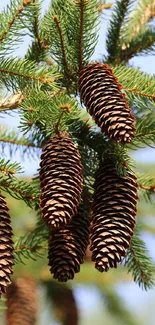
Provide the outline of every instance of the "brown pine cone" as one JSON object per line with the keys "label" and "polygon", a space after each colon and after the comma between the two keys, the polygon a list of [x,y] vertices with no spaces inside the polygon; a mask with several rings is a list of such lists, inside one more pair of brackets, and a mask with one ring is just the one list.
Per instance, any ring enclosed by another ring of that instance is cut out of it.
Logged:
{"label": "brown pine cone", "polygon": [[113,139],[118,143],[123,143],[130,142],[134,136],[135,129],[134,124],[134,117],[127,101],[125,98],[125,94],[121,91],[122,86],[118,82],[118,81],[111,68],[107,65],[98,62],[87,65],[81,70],[79,76],[78,85],[81,99],[84,103],[88,111],[93,117],[96,123],[101,129],[102,132],[111,139]]}
{"label": "brown pine cone", "polygon": [[126,176],[118,176],[113,161],[108,160],[101,163],[99,168],[96,174],[94,197],[92,221],[91,238],[91,242],[92,260],[95,261],[95,266],[100,272],[106,271],[110,268],[117,267],[117,262],[121,262],[121,257],[126,255],[126,251],[129,247],[135,225],[136,207],[138,197],[137,192],[137,180],[135,175],[128,171]]}
{"label": "brown pine cone", "polygon": [[89,241],[89,222],[87,214],[83,213],[82,206],[80,206],[76,215],[74,215],[71,222],[65,228],[61,229],[62,228],[56,229],[51,231],[51,236],[49,242],[49,254],[48,254],[50,269],[51,273],[54,274],[54,278],[62,282],[65,282],[70,279],[74,279],[74,274],[80,271],[80,264],[83,263],[85,254],[86,254],[86,249],[88,245]]}
{"label": "brown pine cone", "polygon": [[43,218],[48,225],[53,228],[62,227],[67,224],[71,221],[72,217],[77,211],[78,206],[80,201],[80,195],[82,191],[83,176],[82,175],[82,165],[80,160],[80,156],[76,146],[70,137],[64,132],[56,135],[47,142],[43,149],[41,157],[40,171],[41,189],[40,203],[42,210]]}
{"label": "brown pine cone", "polygon": [[37,320],[38,304],[38,293],[37,286],[35,280],[32,279],[28,277],[22,277],[24,278],[19,278],[11,284],[7,291],[6,297],[7,299],[6,321],[6,325],[35,325]]}
{"label": "brown pine cone", "polygon": [[6,292],[8,286],[11,283],[10,276],[13,272],[12,267],[14,263],[13,262],[14,259],[13,252],[12,229],[10,223],[11,223],[10,218],[10,216],[8,212],[9,210],[6,203],[4,196],[3,197],[1,193],[0,196],[0,295]]}

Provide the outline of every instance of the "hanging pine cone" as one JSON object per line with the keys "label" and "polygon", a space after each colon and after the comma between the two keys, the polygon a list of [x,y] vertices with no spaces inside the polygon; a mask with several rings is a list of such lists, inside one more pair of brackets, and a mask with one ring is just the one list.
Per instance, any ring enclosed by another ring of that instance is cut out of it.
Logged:
{"label": "hanging pine cone", "polygon": [[92,115],[95,120],[96,124],[100,127],[102,132],[111,139],[113,139],[118,143],[123,143],[130,142],[134,136],[135,127],[134,126],[134,117],[127,101],[125,98],[125,94],[121,91],[122,86],[118,83],[117,79],[114,75],[111,68],[104,64],[97,62],[88,65],[80,71],[78,83],[79,90],[81,99],[84,103],[87,108],[88,112]]}
{"label": "hanging pine cone", "polygon": [[50,227],[55,228],[66,225],[70,222],[73,215],[77,212],[77,208],[79,204],[80,200],[80,196],[82,189],[82,183],[83,179],[82,172],[82,165],[80,161],[80,156],[75,145],[72,140],[67,134],[63,132],[54,136],[52,139],[50,139],[44,147],[41,157],[40,172],[41,187],[41,191],[40,204],[42,209],[43,217],[45,221]]}
{"label": "hanging pine cone", "polygon": [[0,295],[6,292],[7,286],[11,283],[10,276],[13,272],[12,267],[14,263],[13,262],[14,257],[13,256],[13,248],[12,233],[12,229],[10,223],[11,223],[10,218],[8,211],[9,210],[6,203],[4,196],[3,197],[1,193],[0,195]]}
{"label": "hanging pine cone", "polygon": [[36,325],[37,318],[38,304],[38,292],[36,283],[33,279],[26,277],[24,278],[20,278],[13,282],[10,286],[7,291],[7,295],[6,296],[7,300],[6,305],[7,303],[6,318],[6,325]]}
{"label": "hanging pine cone", "polygon": [[136,205],[138,197],[137,192],[137,187],[136,176],[132,173],[128,171],[126,176],[118,176],[113,162],[108,160],[101,163],[99,168],[96,174],[94,198],[92,219],[91,242],[92,260],[95,261],[95,266],[100,272],[106,271],[110,268],[117,267],[117,262],[121,262],[121,257],[125,256],[127,248],[129,248],[135,224],[136,209]]}
{"label": "hanging pine cone", "polygon": [[83,263],[84,258],[89,240],[89,225],[88,216],[84,214],[82,210],[82,206],[80,206],[76,215],[74,215],[71,222],[63,229],[59,228],[59,229],[52,230],[51,235],[49,242],[49,256],[48,254],[49,260],[50,270],[53,275],[54,273],[54,278],[62,282],[65,282],[70,279],[73,279],[75,273],[80,272],[80,264]]}

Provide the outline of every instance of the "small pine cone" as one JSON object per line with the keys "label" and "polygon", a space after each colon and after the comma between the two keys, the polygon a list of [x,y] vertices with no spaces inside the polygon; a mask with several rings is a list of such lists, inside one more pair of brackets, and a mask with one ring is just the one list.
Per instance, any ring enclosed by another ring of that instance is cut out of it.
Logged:
{"label": "small pine cone", "polygon": [[42,209],[43,217],[44,221],[52,228],[63,227],[71,221],[72,217],[77,211],[78,206],[80,201],[80,196],[82,189],[83,176],[82,175],[82,165],[80,161],[80,156],[76,146],[72,140],[67,134],[63,132],[54,136],[54,137],[47,142],[43,149],[41,157],[40,171],[41,189],[40,204]]}
{"label": "small pine cone", "polygon": [[33,279],[26,277],[22,277],[24,278],[19,278],[11,284],[7,291],[6,297],[7,299],[6,321],[6,325],[35,325],[37,320],[38,304],[38,292],[36,283]]}
{"label": "small pine cone", "polygon": [[110,268],[117,267],[117,262],[121,262],[121,257],[126,255],[126,251],[129,247],[135,225],[136,207],[138,197],[137,192],[137,183],[136,176],[132,173],[128,171],[126,176],[118,176],[113,162],[107,160],[107,161],[101,163],[99,168],[96,174],[94,197],[92,221],[91,238],[92,261],[95,261],[95,266],[100,272],[106,271]]}
{"label": "small pine cone", "polygon": [[13,253],[12,229],[10,223],[11,223],[10,218],[10,216],[8,212],[9,210],[6,203],[4,196],[3,197],[1,193],[0,196],[0,295],[6,292],[8,286],[11,283],[10,276],[13,272],[12,267],[14,263],[13,262],[14,258]]}
{"label": "small pine cone", "polygon": [[70,279],[74,279],[74,274],[80,272],[80,264],[83,264],[84,258],[89,241],[89,225],[88,216],[84,214],[82,210],[82,206],[80,206],[76,215],[74,215],[71,222],[63,229],[59,228],[59,229],[52,230],[51,235],[49,242],[49,255],[48,253],[49,260],[50,270],[53,275],[54,273],[54,278],[62,282],[65,282]]}
{"label": "small pine cone", "polygon": [[116,77],[113,73],[112,69],[107,65],[97,62],[88,65],[80,71],[78,83],[79,90],[81,99],[84,103],[87,108],[88,112],[92,115],[95,120],[96,124],[100,127],[102,132],[111,139],[113,139],[118,143],[123,143],[130,142],[134,136],[135,127],[134,126],[134,117],[127,101],[125,98],[125,94],[121,91],[122,86],[118,82]]}

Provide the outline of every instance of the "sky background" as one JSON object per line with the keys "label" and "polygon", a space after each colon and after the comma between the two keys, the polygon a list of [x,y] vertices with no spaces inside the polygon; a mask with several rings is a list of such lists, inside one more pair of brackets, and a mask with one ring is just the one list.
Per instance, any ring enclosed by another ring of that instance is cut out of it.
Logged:
{"label": "sky background", "polygon": [[[149,318],[149,325],[155,325],[155,310],[150,315],[151,302],[153,307],[155,299],[155,289],[148,292],[143,291],[137,286],[133,283],[129,284],[123,283],[122,284],[116,287],[116,288],[125,301],[127,306],[132,310],[134,314],[141,315],[143,318],[146,317],[146,322],[145,324],[148,324],[148,320]],[[81,313],[88,313],[92,318],[90,311],[93,306],[96,305],[96,313],[100,313],[101,308],[101,300],[99,294],[94,287],[84,287],[79,285],[75,289],[75,294]],[[105,12],[105,16],[103,13],[102,23],[99,35],[99,39],[97,47],[92,59],[100,59],[102,55],[106,53],[105,46],[106,32],[111,11],[110,10]],[[155,59],[153,55],[151,56],[139,57],[130,60],[131,64],[136,67],[140,67],[142,71],[148,72],[152,75],[155,74]],[[19,153],[17,152],[12,159],[14,161],[20,161],[25,171],[25,175],[29,175],[30,176],[36,172],[39,165],[39,158],[35,160],[25,157],[23,162]],[[134,158],[138,161],[145,163],[153,163],[155,160],[155,150],[150,148],[145,149],[141,149],[133,152],[132,154]],[[17,128],[19,124],[19,117],[17,113],[16,113],[11,116],[6,115],[6,117],[0,117],[0,123],[10,125],[8,126]],[[155,253],[154,249],[155,245],[155,241],[154,236],[149,235],[149,236],[144,235],[151,255],[155,260]],[[21,47],[15,51],[15,56],[24,56],[30,39],[26,36]],[[0,11],[9,4],[9,0],[0,0]],[[50,2],[50,0],[44,0],[43,13],[47,9]],[[5,153],[6,157],[8,157],[8,151],[6,148]],[[42,316],[42,322],[44,318],[44,312]],[[92,324],[90,318],[90,325]],[[148,317],[146,315],[148,311]],[[145,316],[144,314],[145,309]]]}

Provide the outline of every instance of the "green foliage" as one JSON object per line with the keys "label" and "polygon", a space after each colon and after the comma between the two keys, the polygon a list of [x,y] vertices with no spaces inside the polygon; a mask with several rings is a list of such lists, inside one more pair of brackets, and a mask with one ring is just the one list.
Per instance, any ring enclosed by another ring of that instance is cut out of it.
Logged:
{"label": "green foliage", "polygon": [[22,103],[21,108],[21,127],[25,133],[26,132],[30,131],[33,136],[38,133],[38,127],[42,134],[48,137],[54,134],[56,130],[63,131],[68,130],[69,125],[71,125],[79,116],[80,110],[78,106],[78,103],[75,98],[70,97],[66,94],[61,92],[52,96],[49,92],[45,92],[41,91],[33,91],[27,99]]}
{"label": "green foliage", "polygon": [[20,263],[27,263],[26,259],[30,259],[35,260],[39,257],[41,258],[44,257],[47,252],[47,247],[48,231],[47,227],[40,218],[37,223],[37,224],[36,228],[25,235],[18,238],[16,238],[15,245],[15,262]]}
{"label": "green foliage", "polygon": [[134,280],[141,288],[147,290],[151,288],[154,284],[154,280],[155,268],[152,262],[150,257],[148,255],[148,251],[144,242],[140,237],[139,239],[139,231],[137,228],[132,239],[130,248],[129,249],[125,258],[125,264],[128,268],[128,272],[131,272]]}
{"label": "green foliage", "polygon": [[106,43],[107,45],[108,57],[108,61],[109,63],[117,61],[118,57],[119,58],[121,50],[121,29],[122,25],[124,22],[124,20],[126,13],[127,12],[132,1],[130,0],[123,0],[119,1],[116,1],[115,7],[113,13],[112,11],[112,16],[110,21],[110,25],[108,31]]}
{"label": "green foliage", "polygon": [[0,71],[1,85],[3,85],[3,87],[6,87],[8,91],[11,90],[17,91],[20,90],[25,90],[31,87],[36,89],[40,89],[43,84],[46,89],[48,84],[49,91],[50,90],[56,90],[57,88],[55,81],[55,78],[58,78],[57,68],[55,67],[39,67],[35,65],[35,62],[24,59],[16,58],[10,58],[6,59],[6,58],[0,60]]}
{"label": "green foliage", "polygon": [[19,46],[22,41],[24,36],[29,32],[31,36],[32,35],[33,29],[32,30],[33,24],[33,12],[32,8],[36,7],[34,2],[33,7],[32,6],[32,2],[28,0],[27,1],[17,0],[11,0],[9,6],[8,4],[7,9],[0,13],[0,58],[6,54],[14,53],[13,52],[17,46]]}
{"label": "green foliage", "polygon": [[[6,126],[0,126],[0,144],[2,152],[3,153],[4,153],[6,148],[9,149],[9,152],[11,159],[18,150],[22,158],[25,157],[25,153],[29,158],[35,158],[39,153],[39,145],[36,140],[34,136],[27,138],[20,134],[15,129],[11,130]],[[15,169],[17,174],[19,171],[16,169]],[[2,167],[1,163],[0,166]]]}

